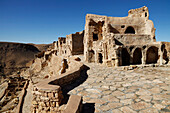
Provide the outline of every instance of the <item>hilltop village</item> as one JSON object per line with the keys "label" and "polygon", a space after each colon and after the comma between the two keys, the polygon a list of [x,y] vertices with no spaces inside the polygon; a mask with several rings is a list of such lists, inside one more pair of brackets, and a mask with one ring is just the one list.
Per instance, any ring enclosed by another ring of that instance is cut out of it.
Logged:
{"label": "hilltop village", "polygon": [[65,37],[59,37],[57,42],[54,42],[54,48],[57,52],[57,55],[66,57],[76,55],[84,54],[85,61],[91,63],[91,62],[104,64],[104,65],[113,67],[116,66],[124,66],[134,64],[144,64],[142,65],[156,63],[160,65],[168,63],[169,59],[169,45],[170,43],[166,42],[156,42],[155,35],[155,30],[153,22],[149,18],[149,13],[148,8],[144,6],[143,8],[129,10],[127,17],[110,17],[91,14],[86,14],[86,19],[85,30],[81,32],[76,32],[78,33],[67,35],[65,39]]}
{"label": "hilltop village", "polygon": [[[92,14],[87,14],[86,17],[85,30],[68,35],[65,37],[59,37],[58,41],[54,41],[52,45],[47,50],[37,54],[35,59],[26,64],[30,67],[17,75],[19,76],[12,80],[16,82],[13,84],[8,81],[1,84],[2,94],[0,94],[1,104],[0,112],[15,112],[19,113],[23,112],[38,113],[99,113],[107,112],[112,113],[156,113],[170,111],[169,104],[169,91],[170,83],[169,85],[170,76],[169,75],[170,71],[169,67],[170,53],[170,42],[157,42],[155,37],[155,28],[152,20],[149,20],[149,13],[148,9],[145,5],[144,7],[128,10],[128,17],[110,17]],[[14,90],[15,94],[11,93],[14,86]]]}

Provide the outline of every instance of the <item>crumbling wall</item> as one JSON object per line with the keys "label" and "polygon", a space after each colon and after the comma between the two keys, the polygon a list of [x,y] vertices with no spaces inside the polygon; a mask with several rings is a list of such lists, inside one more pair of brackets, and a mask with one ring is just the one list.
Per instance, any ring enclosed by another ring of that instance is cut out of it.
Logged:
{"label": "crumbling wall", "polygon": [[83,37],[84,39],[84,31],[80,32],[78,32],[74,34],[72,34],[72,55],[74,55],[83,54],[84,50]]}
{"label": "crumbling wall", "polygon": [[83,54],[84,48],[83,40],[84,36],[84,31],[80,32],[78,32],[74,34],[67,35],[66,38],[62,37],[59,37],[58,40],[58,46],[55,48],[57,48],[57,52],[58,54],[57,55],[66,57],[70,56],[75,55]]}
{"label": "crumbling wall", "polygon": [[132,9],[128,11],[128,17],[144,17],[148,19],[149,17],[149,12],[147,7],[145,6],[143,6],[143,7],[135,9]]}
{"label": "crumbling wall", "polygon": [[61,56],[65,54],[66,48],[66,38],[64,37],[59,37],[58,40],[58,48],[59,46],[58,55],[60,55]]}

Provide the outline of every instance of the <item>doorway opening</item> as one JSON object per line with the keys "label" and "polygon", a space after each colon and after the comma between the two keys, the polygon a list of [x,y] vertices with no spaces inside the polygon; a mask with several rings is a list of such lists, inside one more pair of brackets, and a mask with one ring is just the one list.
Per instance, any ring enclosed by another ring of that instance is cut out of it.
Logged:
{"label": "doorway opening", "polygon": [[158,57],[158,48],[154,46],[150,47],[147,51],[147,52],[146,56],[147,54],[146,59],[147,57],[146,62],[147,64],[156,63],[157,63]]}
{"label": "doorway opening", "polygon": [[103,57],[101,53],[99,53],[99,63],[103,63]]}
{"label": "doorway opening", "polygon": [[133,64],[141,64],[142,63],[141,59],[142,57],[142,53],[140,48],[136,48],[133,54]]}
{"label": "doorway opening", "polygon": [[130,65],[130,55],[125,47],[124,49],[123,47],[122,52],[122,64],[123,66]]}

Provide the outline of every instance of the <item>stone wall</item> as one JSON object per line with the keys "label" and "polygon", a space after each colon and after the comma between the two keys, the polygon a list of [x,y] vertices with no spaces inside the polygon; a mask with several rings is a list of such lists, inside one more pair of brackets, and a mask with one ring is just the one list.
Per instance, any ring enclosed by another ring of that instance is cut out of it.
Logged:
{"label": "stone wall", "polygon": [[33,103],[32,109],[32,113],[46,113],[59,112],[59,107],[63,98],[62,92],[60,86],[57,86],[45,84],[46,85],[42,84],[38,84],[37,86],[33,88],[33,98],[32,105]]}
{"label": "stone wall", "polygon": [[84,38],[84,31],[80,32],[76,32],[75,34],[66,35],[66,39],[65,37],[59,37],[57,43],[56,41],[53,45],[53,49],[54,47],[56,51],[57,49],[57,55],[58,55],[66,57],[73,55],[76,55],[83,54],[84,48],[83,40]]}
{"label": "stone wall", "polygon": [[48,83],[50,84],[57,85],[61,86],[66,85],[72,82],[78,78],[80,77],[80,72],[85,68],[83,64],[81,62],[78,66],[77,64],[77,68],[74,68],[74,69],[60,75],[61,76],[55,77],[56,78]]}
{"label": "stone wall", "polygon": [[152,42],[151,37],[150,39],[150,35],[135,35],[131,34],[121,35],[118,34],[114,35],[115,40],[116,39],[120,42],[125,45],[132,44],[133,45],[148,44]]}
{"label": "stone wall", "polygon": [[[51,79],[45,80],[42,81],[35,85],[33,89],[33,98],[32,105],[33,103],[32,112],[35,113],[42,112],[49,113],[53,112],[58,113],[56,112],[61,112],[60,106],[62,102],[63,98],[63,97],[60,85],[61,86],[63,86],[68,84],[74,81],[75,80],[79,77],[80,77],[80,72],[84,69],[84,65],[81,63],[77,63],[76,68],[75,66],[72,70],[62,74],[61,75],[56,77],[52,77]],[[75,62],[77,62],[76,60]]]}
{"label": "stone wall", "polygon": [[84,36],[84,31],[80,32],[78,32],[74,34],[72,34],[72,42],[73,46],[71,47],[73,47],[72,52],[73,55],[83,54],[84,48],[83,40]]}

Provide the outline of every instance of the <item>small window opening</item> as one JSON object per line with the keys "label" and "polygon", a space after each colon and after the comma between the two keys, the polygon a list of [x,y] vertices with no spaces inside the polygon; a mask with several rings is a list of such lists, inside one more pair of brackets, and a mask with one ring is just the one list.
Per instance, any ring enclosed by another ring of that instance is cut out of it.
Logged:
{"label": "small window opening", "polygon": [[121,28],[124,28],[125,26],[126,25],[121,25]]}
{"label": "small window opening", "polygon": [[109,44],[111,44],[111,39],[109,39]]}
{"label": "small window opening", "polygon": [[145,12],[145,17],[147,17],[147,12]]}
{"label": "small window opening", "polygon": [[132,50],[134,47],[135,46],[131,46],[129,49],[130,49],[131,52]]}
{"label": "small window opening", "polygon": [[93,41],[97,41],[98,39],[98,34],[93,33]]}
{"label": "small window opening", "polygon": [[99,63],[103,63],[103,57],[101,53],[99,53]]}
{"label": "small window opening", "polygon": [[143,49],[147,48],[145,47],[147,46],[143,46]]}

